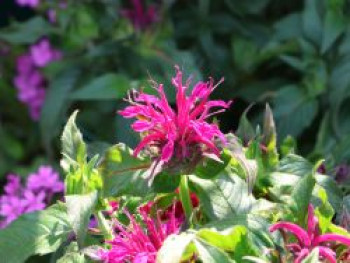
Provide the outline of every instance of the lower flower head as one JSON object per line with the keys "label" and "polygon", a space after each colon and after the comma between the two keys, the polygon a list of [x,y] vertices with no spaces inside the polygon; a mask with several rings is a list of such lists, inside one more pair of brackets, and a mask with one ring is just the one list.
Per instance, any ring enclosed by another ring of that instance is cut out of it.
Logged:
{"label": "lower flower head", "polygon": [[96,258],[106,263],[122,263],[129,262],[142,263],[140,262],[149,263],[156,263],[156,256],[158,251],[167,237],[172,234],[178,234],[183,220],[176,219],[175,214],[175,210],[173,207],[172,214],[167,221],[162,221],[159,212],[156,219],[152,219],[149,215],[142,211],[140,213],[142,218],[141,223],[137,222],[134,216],[126,212],[130,222],[129,226],[124,226],[118,222],[116,222],[116,227],[117,233],[114,239],[108,242],[110,244],[111,248],[107,250],[102,249],[97,252],[97,256]]}

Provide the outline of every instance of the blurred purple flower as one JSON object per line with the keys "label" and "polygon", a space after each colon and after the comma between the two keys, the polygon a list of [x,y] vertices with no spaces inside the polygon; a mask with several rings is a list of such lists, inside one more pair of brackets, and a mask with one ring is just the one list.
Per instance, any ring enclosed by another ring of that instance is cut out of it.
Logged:
{"label": "blurred purple flower", "polygon": [[350,238],[348,237],[337,234],[327,233],[320,236],[319,229],[318,218],[314,214],[314,209],[312,205],[309,205],[308,210],[308,215],[307,230],[305,230],[299,226],[295,224],[288,222],[279,222],[275,224],[270,227],[270,231],[273,232],[277,230],[282,230],[290,232],[297,238],[298,242],[289,244],[286,247],[293,253],[294,257],[294,263],[299,263],[312,252],[313,249],[318,248],[320,257],[332,263],[337,263],[336,252],[328,246],[330,242],[338,242],[350,247]]}
{"label": "blurred purple flower", "polygon": [[36,44],[35,44],[30,47],[30,52],[32,59],[34,63],[37,67],[45,67],[48,63],[61,59],[61,52],[57,50],[52,48],[50,43],[47,39],[43,39]]}
{"label": "blurred purple flower", "polygon": [[44,191],[47,193],[58,193],[63,192],[64,188],[64,184],[59,179],[59,174],[55,171],[54,171],[52,167],[48,166],[40,166],[37,172],[35,173],[30,174],[27,181],[27,188],[31,191],[38,193],[36,192]]}
{"label": "blurred purple flower", "polygon": [[349,180],[350,180],[350,166],[346,164],[339,164],[335,169],[335,180],[340,183],[343,183]]}
{"label": "blurred purple flower", "polygon": [[156,255],[158,251],[167,237],[172,234],[178,234],[180,231],[180,227],[183,222],[175,217],[175,210],[174,208],[172,214],[167,222],[161,221],[159,212],[156,220],[152,219],[149,215],[141,211],[142,220],[142,224],[137,223],[133,215],[126,213],[130,221],[129,227],[126,227],[117,222],[116,228],[119,232],[112,241],[109,241],[111,248],[107,250],[102,249],[97,252],[97,258],[106,263],[122,263],[126,262],[143,263],[156,263]]}
{"label": "blurred purple flower", "polygon": [[140,30],[144,30],[145,29],[158,20],[158,13],[155,5],[151,5],[146,9],[147,8],[143,6],[142,0],[131,0],[132,4],[132,8],[128,9],[125,9],[121,11],[122,16],[123,16],[129,19],[135,28],[136,29]]}
{"label": "blurred purple flower", "polygon": [[59,181],[58,175],[50,166],[41,166],[37,172],[29,176],[26,188],[21,184],[19,176],[11,174],[7,176],[8,181],[4,188],[4,193],[0,198],[0,217],[3,217],[0,221],[0,228],[4,228],[13,221],[23,214],[44,209],[49,203],[53,194],[58,193],[63,191],[63,183]]}
{"label": "blurred purple flower", "polygon": [[53,49],[47,39],[43,39],[31,47],[29,53],[19,56],[16,62],[17,74],[14,79],[14,84],[18,91],[18,99],[23,103],[28,106],[30,115],[33,120],[38,120],[40,117],[41,109],[44,102],[46,93],[45,88],[47,83],[44,77],[39,70],[39,68],[44,66],[53,61],[60,59],[62,55],[58,50]]}
{"label": "blurred purple flower", "polygon": [[20,6],[26,6],[34,8],[38,6],[40,4],[40,0],[16,0],[16,3]]}

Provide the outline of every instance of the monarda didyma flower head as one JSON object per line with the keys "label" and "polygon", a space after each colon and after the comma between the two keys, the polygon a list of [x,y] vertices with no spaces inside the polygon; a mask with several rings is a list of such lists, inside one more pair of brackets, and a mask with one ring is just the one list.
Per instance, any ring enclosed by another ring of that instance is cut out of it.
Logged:
{"label": "monarda didyma flower head", "polygon": [[[229,107],[231,102],[226,102],[219,100],[209,100],[210,95],[221,82],[215,85],[212,79],[207,82],[199,82],[194,86],[190,95],[185,95],[190,85],[190,78],[183,84],[183,74],[176,66],[176,75],[172,80],[172,84],[176,89],[176,110],[171,108],[165,94],[163,84],[155,84],[154,86],[159,96],[150,95],[140,92],[134,92],[133,98],[129,98],[131,106],[127,107],[119,113],[126,118],[138,118],[132,125],[133,130],[142,133],[143,139],[133,152],[136,157],[145,146],[151,151],[156,151],[156,163],[160,165],[166,164],[170,167],[175,167],[183,166],[187,164],[195,164],[205,155],[216,157],[220,157],[220,152],[214,141],[217,137],[222,143],[226,142],[225,137],[216,124],[211,124],[207,122],[208,118],[217,113],[222,112]],[[215,112],[211,113],[212,108],[220,108]],[[155,175],[152,171],[151,175]]]}
{"label": "monarda didyma flower head", "polygon": [[329,247],[329,242],[338,242],[345,245],[349,247],[350,245],[350,238],[348,237],[337,234],[328,233],[320,235],[319,232],[319,226],[317,217],[314,214],[314,209],[312,205],[309,205],[308,212],[308,219],[307,230],[305,230],[299,226],[295,224],[288,222],[279,222],[271,226],[270,231],[273,232],[277,230],[282,230],[290,232],[297,238],[298,242],[289,244],[288,243],[287,247],[293,254],[295,258],[293,263],[299,263],[312,252],[312,250],[317,248],[319,250],[319,254],[322,259],[327,260],[332,263],[336,263],[336,252]]}
{"label": "monarda didyma flower head", "polygon": [[142,224],[139,224],[134,217],[128,213],[126,213],[130,221],[129,227],[122,226],[118,221],[116,226],[118,233],[112,241],[108,241],[111,247],[110,249],[106,250],[102,249],[98,251],[94,258],[106,263],[123,263],[127,262],[142,263],[156,263],[156,256],[163,243],[168,236],[172,234],[178,234],[183,220],[179,219],[175,217],[175,207],[173,207],[171,214],[166,222],[162,221],[160,217],[160,213],[158,213],[156,221],[143,211],[140,211],[142,218]]}

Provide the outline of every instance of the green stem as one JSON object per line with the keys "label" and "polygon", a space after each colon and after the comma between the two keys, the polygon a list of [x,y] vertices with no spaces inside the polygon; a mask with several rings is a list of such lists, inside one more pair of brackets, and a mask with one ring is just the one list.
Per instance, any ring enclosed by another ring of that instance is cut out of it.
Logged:
{"label": "green stem", "polygon": [[192,215],[193,210],[192,203],[190,196],[190,191],[188,183],[188,176],[186,175],[182,175],[181,177],[179,190],[179,194],[180,198],[185,214],[187,223],[190,223],[190,219]]}
{"label": "green stem", "polygon": [[104,216],[102,212],[103,211],[100,211],[96,213],[96,215],[97,219],[99,228],[101,229],[102,233],[105,238],[105,240],[112,240],[113,238],[112,230]]}

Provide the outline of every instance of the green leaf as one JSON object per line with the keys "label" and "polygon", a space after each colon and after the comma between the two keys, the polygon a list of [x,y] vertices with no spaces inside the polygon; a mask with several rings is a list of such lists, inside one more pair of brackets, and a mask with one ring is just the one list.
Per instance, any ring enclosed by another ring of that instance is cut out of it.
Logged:
{"label": "green leaf", "polygon": [[103,178],[104,184],[104,192],[105,196],[118,196],[128,194],[139,196],[146,195],[150,190],[147,179],[144,176],[150,165],[149,161],[138,158],[132,157],[132,150],[123,144],[117,144],[106,151],[104,158],[99,170]]}
{"label": "green leaf", "polygon": [[68,32],[68,36],[67,42],[71,42],[74,45],[81,46],[86,45],[87,41],[97,37],[99,34],[99,29],[98,24],[92,13],[87,6],[81,6],[73,9],[72,21],[69,26]]}
{"label": "green leaf", "polygon": [[127,79],[125,75],[110,73],[104,75],[96,78],[91,81],[86,85],[79,89],[73,92],[70,96],[71,99],[80,100],[97,100],[114,99],[118,99],[123,98],[126,94],[130,87],[130,83],[128,79]]}
{"label": "green leaf", "polygon": [[343,9],[337,10],[328,9],[326,13],[323,32],[323,37],[321,51],[323,53],[325,53],[339,37],[344,31],[346,27],[346,22],[344,18],[342,12],[341,14],[342,10]]}
{"label": "green leaf", "polygon": [[[238,142],[235,136],[231,134],[227,134],[226,136],[228,141],[228,151],[229,149],[231,156],[232,154],[231,165],[235,166],[236,162],[243,172],[243,176],[247,181],[248,186],[249,190],[249,193],[251,193],[258,175],[258,168],[257,161],[253,159],[249,159],[247,158],[243,148]],[[236,172],[240,175],[241,175],[239,170]]]}
{"label": "green leaf", "polygon": [[0,231],[0,256],[2,261],[8,263],[17,263],[24,262],[29,257],[33,255],[42,255],[50,253],[56,250],[61,244],[67,240],[69,233],[71,233],[72,229],[68,220],[66,210],[64,206],[61,204],[52,206],[45,210],[23,215],[9,226],[6,228]]}
{"label": "green leaf", "polygon": [[316,44],[321,43],[322,37],[322,30],[323,28],[321,19],[318,8],[319,8],[319,4],[318,0],[306,0],[304,10],[302,16],[303,30],[306,37],[314,43]]}
{"label": "green leaf", "polygon": [[176,235],[171,235],[166,239],[161,248],[158,252],[156,262],[159,263],[176,263],[181,262],[181,260],[187,248],[193,240],[195,238],[195,234],[191,233],[185,233],[187,232]]}
{"label": "green leaf", "polygon": [[319,261],[319,252],[318,248],[316,248],[304,259],[303,259],[302,263],[321,263],[321,261]]}
{"label": "green leaf", "polygon": [[251,105],[244,111],[240,119],[239,123],[238,128],[235,133],[243,142],[245,144],[255,138],[255,131],[253,127],[249,121],[247,117],[247,114],[250,109],[253,106]]}
{"label": "green leaf", "polygon": [[303,92],[301,87],[295,86],[288,86],[279,90],[275,99],[274,108],[274,115],[276,120],[278,133],[281,139],[288,135],[297,136],[306,128],[311,124],[313,120],[316,116],[318,109],[318,104],[316,100],[312,98],[308,98],[307,94]]}
{"label": "green leaf", "polygon": [[0,39],[11,43],[12,44],[32,44],[44,36],[50,34],[53,30],[52,26],[42,17],[37,16],[23,23],[15,23],[5,30],[0,31]]}
{"label": "green leaf", "polygon": [[270,224],[263,218],[256,214],[238,214],[227,219],[221,220],[213,221],[205,225],[203,232],[199,230],[199,237],[204,239],[210,243],[228,251],[234,250],[236,254],[234,258],[239,262],[241,262],[243,256],[249,255],[260,256],[261,258],[261,253],[266,249],[273,248],[274,244],[269,233],[269,228]]}
{"label": "green leaf", "polygon": [[293,207],[294,213],[298,219],[299,224],[300,223],[304,222],[305,216],[307,214],[308,206],[310,202],[312,194],[316,181],[312,173],[309,173],[300,179],[293,190],[291,194],[291,197],[294,202]]}
{"label": "green leaf", "polygon": [[234,260],[230,259],[228,255],[223,251],[200,240],[194,240],[194,241],[198,254],[199,257],[203,263],[221,262],[226,263],[231,263],[235,262]]}
{"label": "green leaf", "polygon": [[197,233],[197,237],[204,240],[208,243],[223,250],[228,251],[235,251],[236,248],[239,243],[242,242],[243,238],[247,233],[247,228],[244,226],[238,225],[234,225],[224,230],[217,230],[215,227],[211,228],[205,228],[199,229]]}
{"label": "green leaf", "polygon": [[328,175],[316,174],[315,178],[317,183],[315,190],[316,190],[320,187],[321,187],[326,190],[327,195],[329,203],[330,203],[335,211],[339,211],[341,209],[343,194],[336,181]]}
{"label": "green leaf", "polygon": [[72,242],[67,248],[64,255],[57,260],[57,263],[84,263],[86,262],[83,254],[80,253],[79,250],[78,246],[76,242]]}
{"label": "green leaf", "polygon": [[202,163],[196,167],[196,169],[194,173],[198,176],[205,179],[213,178],[214,177],[227,166],[231,159],[231,155],[226,151],[223,151],[223,152],[220,157],[221,162],[208,158]]}
{"label": "green leaf", "polygon": [[294,154],[289,154],[281,160],[277,171],[283,173],[288,173],[296,175],[301,177],[312,172],[313,167],[311,163],[304,158],[298,155]]}
{"label": "green leaf", "polygon": [[331,205],[329,204],[326,191],[322,188],[318,191],[318,197],[321,201],[321,205],[316,208],[315,213],[316,214],[319,221],[319,225],[321,232],[321,233],[325,233],[328,229],[331,223],[332,223],[332,219],[334,215],[334,211]]}
{"label": "green leaf", "polygon": [[246,213],[250,211],[266,210],[271,209],[272,205],[268,201],[261,199],[262,200],[257,200],[249,193],[247,184],[240,178],[236,175],[231,175],[226,171],[222,171],[215,179],[211,180],[202,179],[191,174],[189,178],[193,185],[202,203],[204,212],[212,219],[223,219],[242,213]]}
{"label": "green leaf", "polygon": [[79,111],[75,111],[70,117],[67,122],[64,128],[61,139],[62,149],[62,154],[63,158],[61,161],[61,165],[64,170],[68,172],[71,166],[77,168],[77,164],[85,161],[87,153],[86,152],[86,146],[83,140],[82,134],[76,124],[76,117]]}
{"label": "green leaf", "polygon": [[66,70],[60,74],[51,82],[50,87],[46,95],[45,101],[41,112],[40,125],[41,133],[45,143],[47,147],[53,137],[54,137],[58,134],[61,121],[61,118],[65,113],[68,108],[69,104],[68,105],[67,100],[69,93],[73,88],[77,79],[79,74],[79,70],[70,68]]}
{"label": "green leaf", "polygon": [[71,224],[76,235],[79,246],[81,249],[84,245],[84,241],[86,234],[91,215],[97,202],[97,190],[86,195],[71,195],[65,196],[66,203],[68,215],[68,218]]}

